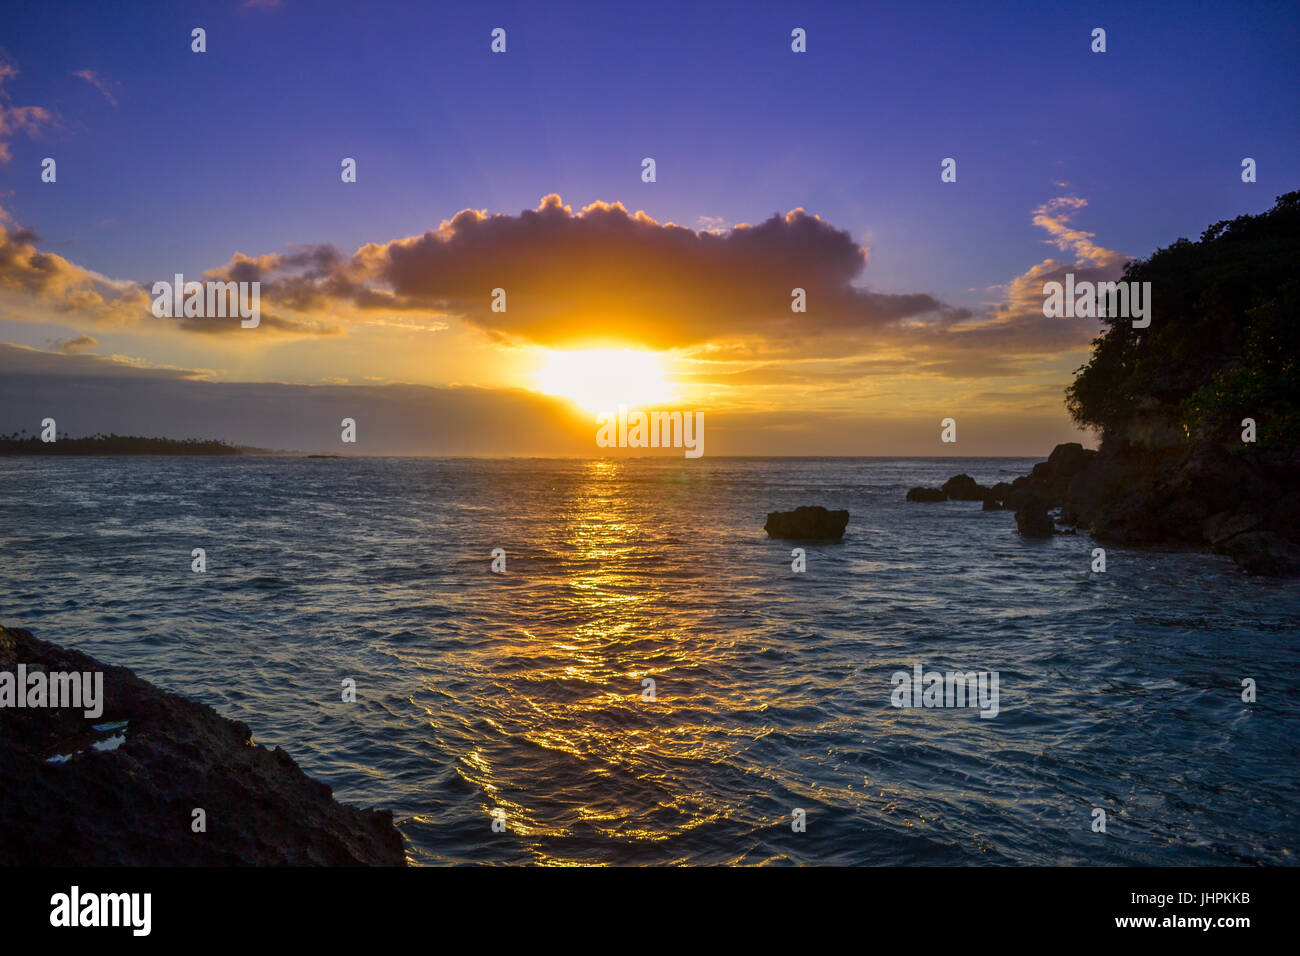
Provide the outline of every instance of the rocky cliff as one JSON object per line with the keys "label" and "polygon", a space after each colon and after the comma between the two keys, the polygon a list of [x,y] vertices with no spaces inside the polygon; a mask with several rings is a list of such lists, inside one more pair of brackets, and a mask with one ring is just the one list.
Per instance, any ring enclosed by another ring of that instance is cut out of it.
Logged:
{"label": "rocky cliff", "polygon": [[940,489],[911,489],[908,501],[973,500],[983,493],[984,508],[1014,508],[1020,533],[1040,538],[1056,532],[1050,509],[1059,509],[1058,518],[1103,540],[1135,545],[1205,546],[1228,555],[1249,572],[1271,575],[1300,574],[1300,193],[1281,195],[1271,210],[1210,225],[1196,243],[1183,239],[1125,267],[1125,282],[1150,284],[1150,325],[1142,327],[1123,315],[1105,315],[1089,359],[1066,390],[1066,406],[1075,422],[1101,435],[1099,452],[1085,451],[1080,444],[1061,444],[1030,475],[983,490],[967,476],[956,476]]}
{"label": "rocky cliff", "polygon": [[[87,718],[83,707],[15,707],[13,676],[4,682],[10,691],[0,707],[0,865],[40,866],[159,865],[405,865],[403,841],[388,811],[356,809],[336,802],[329,787],[305,775],[285,751],[254,745],[248,725],[223,718],[211,708],[162,691],[123,668],[107,666],[83,654],[41,641],[25,630],[0,628],[0,676],[22,672],[36,684],[49,681],[33,673],[102,673],[102,713]],[[202,810],[205,832],[196,832],[196,810]]]}

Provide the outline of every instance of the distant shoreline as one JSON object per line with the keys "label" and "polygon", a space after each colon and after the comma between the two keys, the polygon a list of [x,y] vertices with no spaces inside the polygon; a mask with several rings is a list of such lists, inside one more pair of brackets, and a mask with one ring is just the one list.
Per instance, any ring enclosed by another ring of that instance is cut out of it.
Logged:
{"label": "distant shoreline", "polygon": [[[116,435],[118,445],[111,439],[60,439],[56,442],[45,443],[31,437],[18,441],[0,436],[0,457],[294,457],[312,459],[512,460],[523,461],[641,461],[678,458],[674,455],[467,455],[463,454],[339,453],[309,452],[300,450],[268,449],[230,444],[222,441],[190,439],[183,440],[128,438]],[[1035,452],[1017,455],[814,455],[708,455],[700,460],[771,460],[805,461],[973,460],[1006,461],[1041,460],[1041,453]]]}
{"label": "distant shoreline", "polygon": [[251,454],[285,454],[263,449],[235,445],[216,439],[183,439],[149,438],[137,436],[100,435],[84,438],[70,438],[65,436],[48,442],[35,435],[27,436],[9,435],[0,437],[0,456],[235,456]]}

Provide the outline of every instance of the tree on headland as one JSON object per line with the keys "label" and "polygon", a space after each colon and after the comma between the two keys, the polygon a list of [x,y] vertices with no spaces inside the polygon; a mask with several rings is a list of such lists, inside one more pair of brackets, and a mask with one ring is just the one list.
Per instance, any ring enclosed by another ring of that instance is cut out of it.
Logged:
{"label": "tree on headland", "polygon": [[70,438],[63,432],[55,442],[43,442],[38,435],[28,436],[25,429],[0,438],[0,455],[238,455],[260,451],[218,440],[149,438],[136,436],[102,435],[80,438]]}
{"label": "tree on headland", "polygon": [[1256,420],[1259,445],[1282,449],[1300,447],[1300,411],[1296,408],[1300,378],[1300,190],[1279,196],[1273,208],[1259,215],[1246,215],[1212,224],[1195,243],[1184,238],[1125,268],[1125,282],[1151,282],[1152,320],[1148,329],[1134,329],[1129,319],[1112,317],[1101,320],[1108,326],[1093,343],[1093,356],[1077,373],[1065,396],[1068,410],[1078,425],[1100,429],[1104,441],[1128,441],[1154,433],[1176,434],[1189,441],[1239,441],[1243,418]]}

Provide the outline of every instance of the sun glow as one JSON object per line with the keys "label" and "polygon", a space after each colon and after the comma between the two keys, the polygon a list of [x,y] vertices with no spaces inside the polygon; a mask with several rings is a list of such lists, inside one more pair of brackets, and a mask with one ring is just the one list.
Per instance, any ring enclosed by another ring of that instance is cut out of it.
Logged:
{"label": "sun glow", "polygon": [[548,351],[536,376],[539,388],[546,393],[569,399],[587,411],[596,412],[615,411],[620,404],[633,408],[657,404],[671,404],[674,400],[674,389],[667,380],[661,357],[655,353],[643,351],[607,349],[569,352]]}

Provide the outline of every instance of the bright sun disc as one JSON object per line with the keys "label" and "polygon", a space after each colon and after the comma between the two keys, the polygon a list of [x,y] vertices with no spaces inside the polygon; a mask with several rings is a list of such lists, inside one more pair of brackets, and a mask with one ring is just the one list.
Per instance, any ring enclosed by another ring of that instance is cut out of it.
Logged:
{"label": "bright sun disc", "polygon": [[566,398],[591,412],[616,411],[620,404],[632,408],[672,402],[673,390],[666,378],[660,356],[652,352],[610,349],[566,352],[548,351],[541,368],[536,374],[540,389],[546,393]]}

